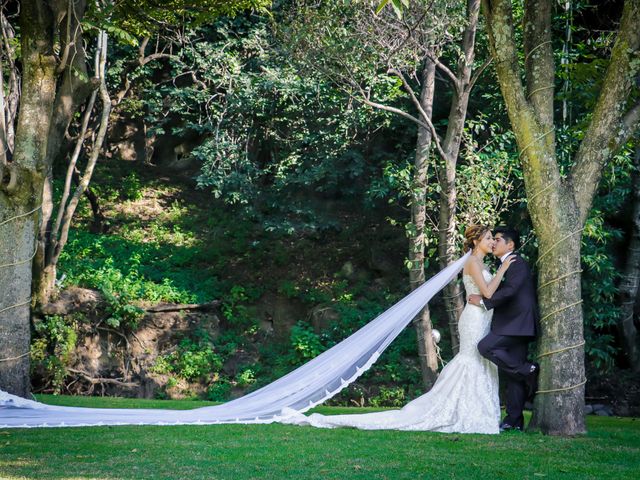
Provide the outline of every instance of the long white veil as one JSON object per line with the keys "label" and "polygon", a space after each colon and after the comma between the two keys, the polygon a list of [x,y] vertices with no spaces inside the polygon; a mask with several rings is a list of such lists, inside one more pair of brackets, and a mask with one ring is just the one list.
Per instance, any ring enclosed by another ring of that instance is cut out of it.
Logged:
{"label": "long white veil", "polygon": [[285,376],[255,391],[235,400],[219,405],[183,411],[150,409],[117,409],[50,406],[34,401],[24,399],[0,390],[0,428],[19,427],[57,427],[74,426],[148,424],[160,425],[238,423],[267,423],[278,422],[286,418],[288,412],[304,412],[334,396],[368,370],[386,348],[411,321],[435,294],[456,277],[469,257],[469,252],[437,274],[397,303],[343,341]]}

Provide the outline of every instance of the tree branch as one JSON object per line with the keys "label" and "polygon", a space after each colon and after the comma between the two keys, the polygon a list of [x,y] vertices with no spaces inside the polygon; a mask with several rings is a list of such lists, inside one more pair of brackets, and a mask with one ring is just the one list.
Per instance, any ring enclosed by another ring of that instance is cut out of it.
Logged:
{"label": "tree branch", "polygon": [[68,3],[66,15],[66,29],[65,27],[66,38],[64,51],[59,63],[56,69],[56,73],[59,74],[63,72],[67,66],[70,51],[72,46],[75,45],[75,41],[71,41],[71,13],[73,1],[69,1]]}
{"label": "tree branch", "polygon": [[98,159],[106,133],[111,106],[111,102],[106,85],[106,79],[105,74],[106,66],[107,44],[108,37],[104,31],[99,31],[98,46],[95,59],[96,69],[96,73],[100,80],[100,85],[99,90],[102,102],[102,112],[100,120],[100,125],[85,170],[75,191],[73,196],[65,208],[60,235],[51,260],[52,264],[56,264],[63,247],[66,243],[71,220],[74,214],[81,197],[88,186]]}
{"label": "tree branch", "polygon": [[390,69],[390,72],[396,75],[402,82],[405,89],[410,96],[412,101],[418,110],[422,118],[432,133],[432,140],[435,144],[438,151],[443,160],[447,160],[449,156],[442,147],[441,139],[437,133],[429,115],[425,112],[423,108],[405,77],[399,70],[394,69]]}
{"label": "tree branch", "polygon": [[213,310],[217,308],[221,305],[221,301],[217,300],[202,304],[181,304],[175,305],[176,304],[159,305],[146,309],[145,311],[150,313],[171,312],[181,311],[188,310],[200,310],[204,311]]}
{"label": "tree branch", "polygon": [[[527,86],[527,98],[543,131],[553,128],[554,122],[553,116],[554,84],[555,71],[553,54],[551,18],[553,7],[551,0],[525,0],[525,12],[523,34],[525,61],[525,74]],[[547,136],[545,140],[551,150],[555,150],[555,136],[552,134]]]}
{"label": "tree branch", "polygon": [[134,382],[124,382],[120,380],[112,378],[93,377],[87,372],[78,369],[68,368],[67,371],[75,374],[79,375],[92,384],[92,386],[98,384],[113,384],[121,387],[132,388],[139,387],[140,385]]}
{"label": "tree branch", "polygon": [[149,55],[139,60],[141,66],[145,65],[150,62],[154,60],[166,58],[169,59],[178,59],[179,57],[175,55],[171,54],[161,53],[156,53]]}
{"label": "tree branch", "polygon": [[617,39],[612,50],[611,58],[591,122],[576,154],[571,176],[575,198],[580,214],[581,225],[585,222],[602,173],[603,166],[629,138],[638,124],[638,119],[640,107],[636,104],[625,113],[624,109],[635,82],[634,73],[634,65],[640,52],[640,31],[637,27],[640,23],[640,0],[626,0]]}
{"label": "tree branch", "polygon": [[432,53],[431,51],[425,50],[425,53],[436,66],[444,73],[445,73],[449,80],[453,85],[455,89],[458,94],[460,93],[460,83],[458,78],[453,72],[453,71],[440,61],[437,56]]}
{"label": "tree branch", "polygon": [[475,71],[471,78],[469,86],[469,90],[472,90],[475,85],[475,84],[480,77],[484,72],[491,64],[493,62],[493,58],[489,58]]}
{"label": "tree branch", "polygon": [[382,110],[391,112],[397,114],[406,118],[425,128],[430,128],[428,124],[406,112],[397,108],[389,106],[372,101],[364,93],[361,98],[353,97],[357,100],[361,101],[367,105]]}
{"label": "tree branch", "polygon": [[[142,41],[138,50],[138,62],[140,66],[143,66],[150,62],[154,60],[166,58],[169,59],[178,59],[179,57],[175,55],[168,53],[164,53],[165,46],[160,52],[156,51],[155,53],[145,56],[145,50],[151,37],[146,36]],[[157,51],[157,45],[156,48]]]}

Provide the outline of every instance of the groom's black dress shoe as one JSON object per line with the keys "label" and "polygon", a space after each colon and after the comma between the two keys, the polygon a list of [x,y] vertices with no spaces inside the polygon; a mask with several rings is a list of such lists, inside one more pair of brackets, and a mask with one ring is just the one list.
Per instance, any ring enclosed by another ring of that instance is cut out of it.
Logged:
{"label": "groom's black dress shoe", "polygon": [[526,401],[533,401],[534,396],[538,389],[538,381],[539,373],[540,369],[539,364],[534,362],[532,365],[533,370],[527,377],[525,381],[526,382],[527,394]]}
{"label": "groom's black dress shoe", "polygon": [[522,426],[514,426],[510,424],[506,423],[502,423],[499,428],[500,432],[509,431],[522,431]]}

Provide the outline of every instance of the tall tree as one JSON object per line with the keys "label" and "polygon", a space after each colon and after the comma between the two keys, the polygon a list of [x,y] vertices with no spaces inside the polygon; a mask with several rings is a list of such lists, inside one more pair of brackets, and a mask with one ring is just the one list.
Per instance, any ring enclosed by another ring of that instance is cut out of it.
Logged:
{"label": "tall tree", "polygon": [[21,1],[20,24],[22,72],[21,99],[17,124],[13,159],[2,166],[0,189],[0,256],[2,263],[0,270],[0,349],[3,357],[0,361],[0,385],[2,389],[23,396],[27,396],[29,385],[29,364],[31,284],[32,275],[31,264],[39,222],[39,212],[42,196],[42,189],[46,166],[47,138],[56,91],[56,72],[57,60],[53,49],[54,35],[50,24],[51,12],[46,1],[39,0]]}
{"label": "tall tree", "polygon": [[640,103],[630,104],[638,70],[640,43],[640,0],[627,0],[605,78],[589,126],[573,159],[569,176],[562,176],[556,152],[554,105],[554,82],[556,77],[551,23],[553,4],[552,0],[525,0],[523,24],[524,85],[518,55],[518,44],[514,30],[514,18],[511,0],[483,0],[483,9],[486,20],[490,46],[499,82],[520,153],[530,214],[539,243],[540,252],[537,262],[539,273],[538,291],[541,314],[541,336],[538,345],[541,366],[540,389],[536,398],[531,428],[558,435],[573,435],[585,432],[583,409],[585,380],[583,323],[580,277],[580,238],[604,165],[637,128],[640,115]]}

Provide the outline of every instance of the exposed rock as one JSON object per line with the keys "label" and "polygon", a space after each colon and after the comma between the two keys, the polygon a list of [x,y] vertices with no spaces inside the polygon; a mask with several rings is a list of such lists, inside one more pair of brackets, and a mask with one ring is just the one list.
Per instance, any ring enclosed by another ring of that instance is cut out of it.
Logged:
{"label": "exposed rock", "polygon": [[[174,350],[183,337],[198,329],[205,331],[213,340],[219,336],[221,323],[214,303],[203,305],[176,305],[162,304],[153,306],[159,311],[147,312],[140,321],[137,330],[127,333],[111,328],[105,322],[104,299],[98,291],[80,288],[71,288],[62,292],[57,300],[45,306],[42,313],[50,315],[84,314],[84,321],[79,322],[77,330],[78,336],[68,369],[76,378],[68,382],[69,391],[80,393],[92,393],[97,386],[100,393],[129,396],[133,394],[145,398],[154,397],[167,383],[170,376],[151,372],[159,356],[166,354]],[[207,387],[195,382],[191,384],[179,385],[167,392],[172,396],[191,395],[202,394]],[[34,377],[34,384],[38,384],[38,379]]]}
{"label": "exposed rock", "polygon": [[334,308],[325,306],[316,306],[311,312],[310,317],[311,323],[316,333],[319,333],[329,328],[332,323],[339,319],[339,314]]}
{"label": "exposed rock", "polygon": [[631,410],[629,406],[627,405],[619,405],[616,407],[616,411],[615,413],[619,416],[631,416]]}

